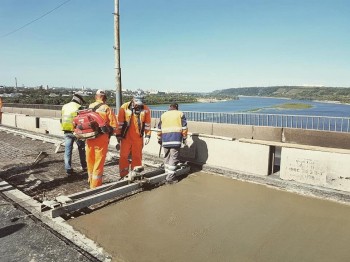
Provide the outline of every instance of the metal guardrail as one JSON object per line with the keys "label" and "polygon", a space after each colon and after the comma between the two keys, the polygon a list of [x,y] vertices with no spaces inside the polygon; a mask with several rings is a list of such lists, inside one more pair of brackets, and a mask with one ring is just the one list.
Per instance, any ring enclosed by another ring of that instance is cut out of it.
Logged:
{"label": "metal guardrail", "polygon": [[[241,125],[266,126],[271,127],[281,127],[328,131],[341,132],[350,132],[350,118],[346,117],[333,117],[321,116],[299,115],[266,114],[244,113],[231,113],[209,112],[203,112],[183,111],[188,121],[192,121],[216,123],[234,124]],[[152,110],[152,118],[159,118],[165,111],[163,110]]]}
{"label": "metal guardrail", "polygon": [[[188,121],[232,124],[243,125],[278,127],[297,128],[301,129],[318,130],[340,132],[350,132],[350,117],[333,117],[321,116],[299,115],[266,114],[246,113],[234,113],[212,112],[183,111]],[[62,105],[27,104],[7,103],[3,107],[33,108],[36,109],[42,109],[61,110]],[[152,118],[160,118],[162,113],[166,112],[166,110],[152,110],[151,113]]]}

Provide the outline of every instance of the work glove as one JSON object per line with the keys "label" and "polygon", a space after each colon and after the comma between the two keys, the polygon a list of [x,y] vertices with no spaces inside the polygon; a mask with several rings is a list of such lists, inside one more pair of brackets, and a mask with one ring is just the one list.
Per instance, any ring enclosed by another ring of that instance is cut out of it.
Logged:
{"label": "work glove", "polygon": [[182,142],[184,146],[187,146],[187,138],[183,138]]}
{"label": "work glove", "polygon": [[162,145],[162,140],[159,139],[158,142],[159,145]]}
{"label": "work glove", "polygon": [[145,145],[147,145],[149,143],[150,139],[151,138],[147,137],[145,139]]}

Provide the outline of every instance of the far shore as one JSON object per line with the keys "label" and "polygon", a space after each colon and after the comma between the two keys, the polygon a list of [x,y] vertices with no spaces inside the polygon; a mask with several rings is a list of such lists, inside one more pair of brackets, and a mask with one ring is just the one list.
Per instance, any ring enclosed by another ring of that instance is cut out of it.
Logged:
{"label": "far shore", "polygon": [[350,103],[347,103],[339,101],[323,100],[307,100],[297,99],[282,97],[274,97],[258,96],[252,96],[242,95],[238,95],[238,97],[248,97],[265,98],[273,98],[278,99],[293,100],[306,101],[322,103],[335,104],[337,104],[350,105]]}

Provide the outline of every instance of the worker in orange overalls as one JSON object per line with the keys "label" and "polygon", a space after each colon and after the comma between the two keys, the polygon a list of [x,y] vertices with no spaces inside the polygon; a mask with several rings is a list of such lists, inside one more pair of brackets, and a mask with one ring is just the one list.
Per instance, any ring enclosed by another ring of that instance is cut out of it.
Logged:
{"label": "worker in orange overalls", "polygon": [[95,97],[96,101],[88,106],[91,108],[96,108],[96,105],[103,104],[97,108],[96,111],[106,122],[110,129],[110,133],[103,133],[99,134],[96,138],[86,140],[86,153],[88,173],[88,180],[91,189],[102,185],[102,179],[105,161],[108,150],[108,147],[110,136],[116,132],[116,118],[111,108],[105,103],[107,99],[105,92],[102,90],[97,90]]}
{"label": "worker in orange overalls", "polygon": [[[138,92],[131,101],[123,104],[120,109],[118,115],[118,128],[116,134],[118,141],[120,144],[120,151],[119,168],[120,178],[125,177],[129,172],[129,156],[131,152],[131,171],[134,167],[142,165],[142,154],[143,142],[146,146],[148,144],[151,136],[151,110],[144,103],[142,94]],[[145,136],[145,141],[143,141],[143,136]]]}

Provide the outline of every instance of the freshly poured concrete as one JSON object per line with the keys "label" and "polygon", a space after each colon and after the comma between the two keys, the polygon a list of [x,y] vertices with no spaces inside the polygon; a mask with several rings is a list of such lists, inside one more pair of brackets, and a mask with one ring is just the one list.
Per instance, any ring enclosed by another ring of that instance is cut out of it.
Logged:
{"label": "freshly poured concrete", "polygon": [[97,242],[108,252],[112,254],[115,261],[278,261],[350,261],[350,207],[332,202],[305,197],[268,188],[264,186],[242,182],[223,177],[199,173],[189,177],[174,185],[161,187],[148,192],[144,192],[92,213],[70,221],[71,225]]}

